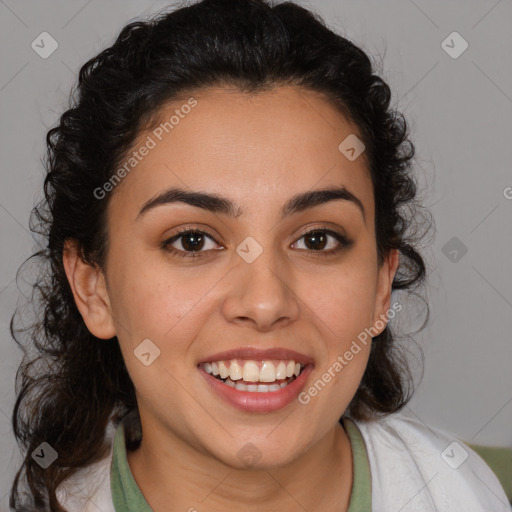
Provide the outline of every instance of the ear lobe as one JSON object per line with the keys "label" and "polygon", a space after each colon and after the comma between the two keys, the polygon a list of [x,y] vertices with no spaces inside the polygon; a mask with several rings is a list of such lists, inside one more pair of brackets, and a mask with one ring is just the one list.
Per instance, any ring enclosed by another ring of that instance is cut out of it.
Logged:
{"label": "ear lobe", "polygon": [[[374,317],[373,320],[373,325],[375,325],[377,321],[383,322],[387,325],[388,318],[387,313],[390,308],[390,304],[393,280],[399,265],[399,253],[398,249],[391,249],[388,254],[384,259],[384,261],[379,269],[377,291]],[[381,331],[385,329],[385,325]]]}
{"label": "ear lobe", "polygon": [[115,327],[112,320],[110,299],[108,293],[104,274],[99,268],[83,261],[76,240],[66,240],[63,251],[63,266],[78,309],[89,331],[95,336],[102,339],[110,339],[116,335]]}

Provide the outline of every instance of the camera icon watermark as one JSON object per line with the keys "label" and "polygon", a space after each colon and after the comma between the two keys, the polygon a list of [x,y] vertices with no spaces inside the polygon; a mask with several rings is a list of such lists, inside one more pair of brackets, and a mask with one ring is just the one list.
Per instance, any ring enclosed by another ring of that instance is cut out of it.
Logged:
{"label": "camera icon watermark", "polygon": [[468,251],[467,246],[457,237],[452,237],[441,249],[444,255],[453,263],[457,263],[465,256]]}
{"label": "camera icon watermark", "polygon": [[31,455],[34,460],[44,469],[46,469],[58,458],[58,454],[52,447],[49,443],[43,442],[33,451]]}
{"label": "camera icon watermark", "polygon": [[251,263],[257,259],[262,253],[263,249],[259,243],[252,237],[249,236],[245,239],[237,246],[236,251],[247,263]]}
{"label": "camera icon watermark", "polygon": [[441,46],[444,51],[453,59],[457,59],[466,51],[468,47],[468,42],[457,32],[455,31],[451,33],[442,41]]}
{"label": "camera icon watermark", "polygon": [[59,45],[55,39],[47,32],[42,32],[32,41],[31,46],[32,48],[41,58],[46,59],[52,55],[57,49]]}
{"label": "camera icon watermark", "polygon": [[459,442],[454,441],[441,453],[441,457],[451,468],[456,469],[460,467],[467,459],[469,455],[463,446]]}
{"label": "camera icon watermark", "polygon": [[240,460],[248,467],[254,466],[262,457],[261,451],[252,443],[248,442],[238,451],[237,455]]}
{"label": "camera icon watermark", "polygon": [[160,349],[149,339],[145,339],[136,347],[134,351],[134,355],[141,361],[143,365],[148,366],[152,364],[160,354]]}
{"label": "camera icon watermark", "polygon": [[363,142],[354,134],[350,134],[339,144],[338,148],[341,153],[350,161],[354,161],[365,151],[365,146]]}

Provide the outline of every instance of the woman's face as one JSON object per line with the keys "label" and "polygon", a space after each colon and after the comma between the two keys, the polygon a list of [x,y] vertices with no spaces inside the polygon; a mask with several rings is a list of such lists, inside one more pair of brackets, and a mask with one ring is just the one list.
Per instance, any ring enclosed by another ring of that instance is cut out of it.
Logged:
{"label": "woman's face", "polygon": [[[365,153],[354,159],[351,150],[339,145],[349,136],[358,135],[358,129],[318,95],[303,89],[283,87],[256,96],[219,87],[194,94],[196,102],[183,100],[160,110],[162,124],[178,111],[172,123],[142,134],[134,148],[138,162],[111,194],[108,214],[107,306],[113,320],[111,334],[118,337],[126,365],[136,389],[143,428],[161,433],[233,467],[243,467],[251,457],[256,467],[278,467],[293,461],[331,431],[355,394],[369,357],[370,340],[356,351],[353,342],[389,310],[389,293],[397,261],[396,253],[378,267],[374,226],[374,197]],[[248,379],[278,379],[279,391],[243,392],[205,373],[205,362],[222,361],[236,384],[241,384],[240,373]],[[190,204],[165,198],[148,206],[152,200],[172,189],[222,198]],[[286,367],[296,368],[290,361],[308,364],[297,381],[281,388]],[[345,198],[326,195],[311,196],[312,192],[327,189],[346,190]],[[282,349],[263,356],[243,350]],[[195,230],[196,234],[177,236],[182,229]],[[317,392],[307,392],[317,382]],[[343,357],[352,348],[352,358]]]}

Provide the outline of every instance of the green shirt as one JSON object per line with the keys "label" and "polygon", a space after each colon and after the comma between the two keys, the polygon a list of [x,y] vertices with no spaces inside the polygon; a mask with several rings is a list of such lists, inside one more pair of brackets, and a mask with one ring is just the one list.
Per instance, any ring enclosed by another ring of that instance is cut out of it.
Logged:
{"label": "green shirt", "polygon": [[[126,449],[124,423],[122,422],[117,429],[115,434],[110,479],[113,502],[116,512],[153,512],[138,486],[132,474],[128,463]],[[343,426],[349,438],[353,455],[353,482],[348,512],[371,512],[371,479],[370,468],[365,443],[358,428],[353,421],[344,416]]]}

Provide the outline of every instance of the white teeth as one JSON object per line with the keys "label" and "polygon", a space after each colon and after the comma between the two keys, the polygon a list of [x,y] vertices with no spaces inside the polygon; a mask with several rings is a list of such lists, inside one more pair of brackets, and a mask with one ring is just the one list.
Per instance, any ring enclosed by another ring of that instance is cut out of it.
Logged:
{"label": "white teeth", "polygon": [[243,369],[243,380],[247,382],[258,382],[260,379],[260,371],[257,364],[253,361],[249,361],[244,364]]}
{"label": "white teeth", "polygon": [[283,380],[294,376],[298,377],[304,367],[303,363],[299,363],[292,360],[284,361],[276,361],[238,360],[234,359],[232,360],[209,362],[202,364],[204,371],[217,377],[223,380],[229,379],[232,381],[241,381],[240,384],[248,385],[248,383],[271,384],[281,385]]}
{"label": "white teeth", "polygon": [[236,389],[240,391],[247,391],[247,385],[243,384],[244,383],[237,382],[235,386],[235,390]]}
{"label": "white teeth", "polygon": [[228,386],[236,389],[240,391],[255,392],[271,392],[278,391],[286,386],[296,378],[294,377],[291,379],[289,379],[284,382],[271,384],[247,384],[240,380],[235,382],[229,378],[221,381]]}
{"label": "white teeth", "polygon": [[226,379],[229,375],[230,372],[229,371],[224,362],[225,361],[221,361],[218,363],[219,373],[220,371],[220,376],[222,379]]}
{"label": "white teeth", "polygon": [[281,380],[286,378],[287,377],[286,372],[286,367],[285,363],[281,361],[278,365],[276,369],[276,379]]}
{"label": "white teeth", "polygon": [[261,382],[274,382],[276,379],[276,369],[273,363],[269,361],[264,361],[262,367],[260,371],[259,380]]}
{"label": "white teeth", "polygon": [[232,361],[229,370],[229,377],[233,380],[238,380],[242,379],[242,369],[239,364],[235,361]]}

